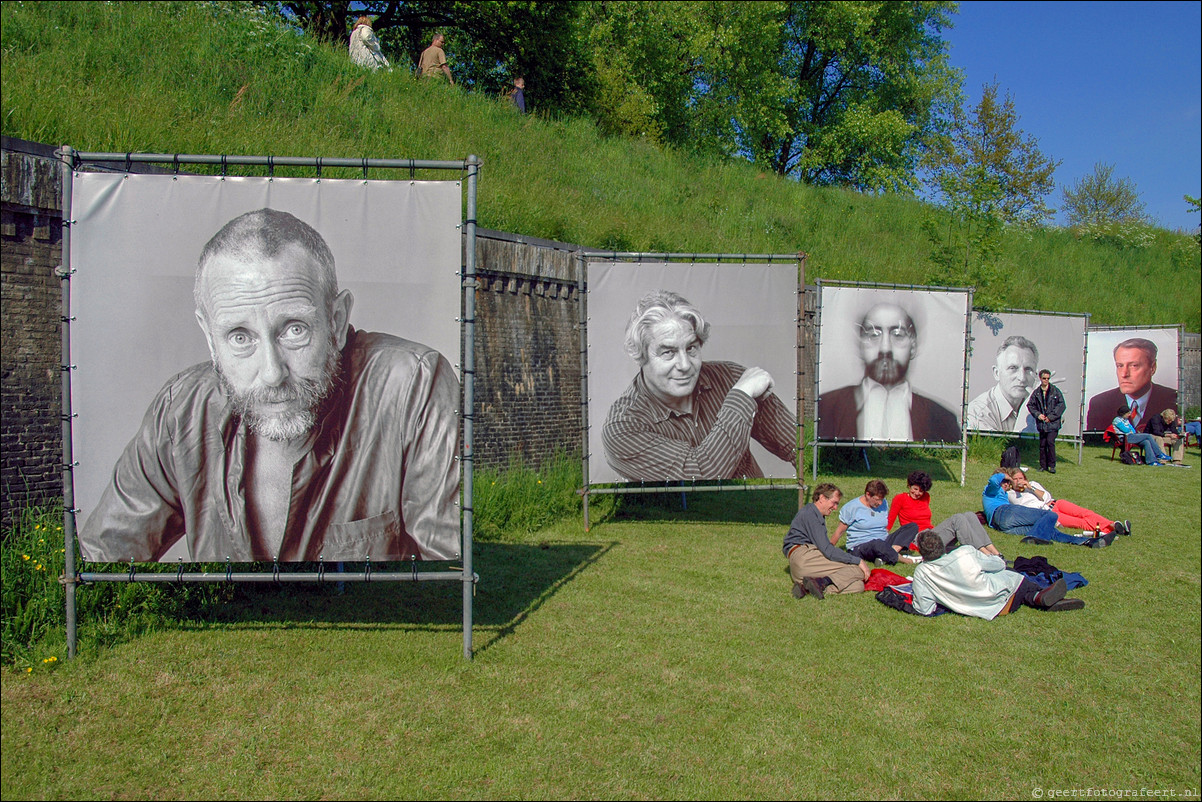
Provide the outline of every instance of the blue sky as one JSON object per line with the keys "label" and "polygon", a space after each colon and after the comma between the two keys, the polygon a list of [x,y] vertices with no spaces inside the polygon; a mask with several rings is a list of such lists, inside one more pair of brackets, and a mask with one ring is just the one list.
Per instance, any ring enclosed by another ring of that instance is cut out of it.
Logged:
{"label": "blue sky", "polygon": [[1200,215],[1188,213],[1183,194],[1202,195],[1202,2],[1001,2],[974,0],[962,3],[953,29],[944,31],[952,64],[964,71],[967,108],[978,102],[982,86],[997,80],[1001,94],[1011,92],[1022,130],[1036,137],[1044,154],[1063,161],[1056,173],[1057,188],[1049,205],[1060,208],[1060,188],[1092,172],[1095,162],[1114,164],[1116,178],[1128,177],[1135,183],[1149,216],[1166,229],[1197,229]]}

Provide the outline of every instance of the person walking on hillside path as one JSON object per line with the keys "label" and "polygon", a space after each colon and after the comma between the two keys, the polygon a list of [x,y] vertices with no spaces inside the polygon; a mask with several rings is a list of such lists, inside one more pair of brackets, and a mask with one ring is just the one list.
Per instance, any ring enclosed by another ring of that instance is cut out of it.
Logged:
{"label": "person walking on hillside path", "polygon": [[430,46],[421,53],[418,66],[419,78],[444,77],[454,86],[453,77],[448,65],[443,46],[445,42],[444,34],[436,33],[433,38]]}
{"label": "person walking on hillside path", "polygon": [[349,54],[352,61],[360,66],[373,70],[382,68],[389,69],[390,65],[386,57],[381,52],[378,38],[374,33],[370,19],[365,15],[359,17],[350,36],[349,43]]}

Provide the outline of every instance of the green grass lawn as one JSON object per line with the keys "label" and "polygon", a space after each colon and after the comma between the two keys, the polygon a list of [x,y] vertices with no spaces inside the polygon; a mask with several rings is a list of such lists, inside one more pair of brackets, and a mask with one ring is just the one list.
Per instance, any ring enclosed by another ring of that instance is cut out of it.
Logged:
{"label": "green grass lawn", "polygon": [[[585,531],[573,517],[534,533],[476,545],[475,659],[461,657],[459,585],[430,583],[248,589],[214,621],[180,626],[34,667],[1,671],[3,798],[1019,798],[1049,798],[1054,789],[1163,789],[1185,798],[1199,789],[1200,459],[1191,450],[1192,469],[1132,467],[1109,461],[1110,449],[1086,447],[1082,465],[1063,447],[1059,473],[1045,482],[1054,493],[1134,523],[1134,534],[1108,549],[1020,546],[1016,537],[995,534],[1006,557],[1037,554],[1088,577],[1085,611],[1053,614],[1026,609],[991,622],[951,615],[925,619],[888,610],[871,596],[793,600],[780,544],[797,499],[788,490],[692,494],[683,512],[679,495],[627,499]],[[874,470],[897,492],[916,463],[936,468],[935,517],[978,507],[989,466],[970,461],[966,488],[958,485],[959,466],[894,449],[870,454]],[[862,490],[867,470],[830,477],[850,495]]]}

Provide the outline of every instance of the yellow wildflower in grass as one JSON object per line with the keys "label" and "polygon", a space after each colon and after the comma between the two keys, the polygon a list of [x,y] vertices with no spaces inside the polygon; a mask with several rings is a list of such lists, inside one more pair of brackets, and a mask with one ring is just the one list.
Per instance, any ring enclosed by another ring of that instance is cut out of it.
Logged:
{"label": "yellow wildflower in grass", "polygon": [[22,554],[22,556],[23,560],[27,561],[30,560],[30,556],[27,554]]}

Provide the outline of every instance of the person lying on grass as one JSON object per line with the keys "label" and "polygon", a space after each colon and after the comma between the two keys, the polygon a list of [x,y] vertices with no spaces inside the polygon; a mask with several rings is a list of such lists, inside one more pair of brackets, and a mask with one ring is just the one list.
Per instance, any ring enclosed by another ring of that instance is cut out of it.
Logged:
{"label": "person lying on grass", "polygon": [[1105,534],[1114,532],[1120,535],[1128,535],[1132,532],[1130,520],[1112,520],[1093,511],[1063,499],[1055,499],[1040,483],[1028,480],[1022,468],[1003,469],[1010,481],[1007,496],[1011,504],[1037,509],[1054,511],[1057,515],[1058,523],[1061,527]]}
{"label": "person lying on grass", "polygon": [[965,544],[946,553],[944,543],[933,530],[918,534],[918,547],[924,562],[915,567],[912,579],[912,605],[918,614],[931,615],[939,604],[957,613],[990,620],[1013,611],[1022,605],[1049,611],[1081,610],[1085,605],[1081,599],[1066,599],[1067,584],[1063,577],[1042,590],[1038,584],[1018,573],[1007,569],[1003,558],[987,554]]}
{"label": "person lying on grass", "polygon": [[1058,516],[1052,510],[1035,509],[1011,503],[1006,492],[1012,488],[1012,480],[999,469],[989,479],[981,496],[987,522],[994,528],[1005,533],[1026,536],[1045,543],[1056,542],[1100,548],[1110,545],[1116,535],[1112,532],[1096,538],[1069,535],[1057,528]]}

